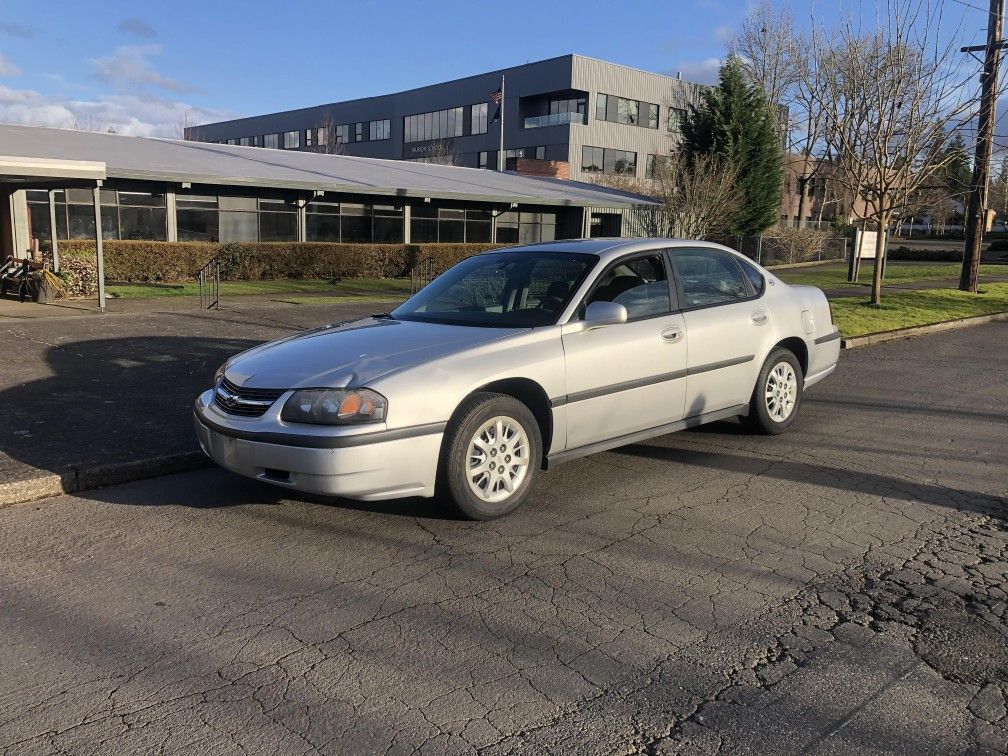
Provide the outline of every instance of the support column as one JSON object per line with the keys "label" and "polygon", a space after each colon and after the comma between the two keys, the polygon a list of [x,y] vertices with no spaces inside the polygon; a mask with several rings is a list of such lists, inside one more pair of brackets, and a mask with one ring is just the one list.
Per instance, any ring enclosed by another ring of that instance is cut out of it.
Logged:
{"label": "support column", "polygon": [[101,182],[99,181],[93,188],[93,202],[96,230],[97,282],[98,286],[99,308],[104,313],[106,304],[104,272],[103,242],[102,233],[100,190]]}
{"label": "support column", "polygon": [[60,264],[58,248],[58,236],[56,223],[55,200],[55,190],[49,190],[48,195],[48,201],[50,224],[50,239],[52,251],[52,256],[53,272],[58,273],[60,270]]}
{"label": "support column", "polygon": [[178,241],[177,228],[177,215],[176,194],[173,190],[165,193],[166,213],[167,224],[166,229],[166,241],[170,242],[174,242]]}
{"label": "support column", "polygon": [[497,219],[500,212],[494,208],[491,212],[491,242],[495,244],[497,243]]}
{"label": "support column", "polygon": [[310,200],[303,199],[297,203],[297,242],[307,242],[307,205]]}
{"label": "support column", "polygon": [[411,206],[409,202],[405,202],[403,208],[403,224],[404,222],[403,240],[404,244],[411,244]]}

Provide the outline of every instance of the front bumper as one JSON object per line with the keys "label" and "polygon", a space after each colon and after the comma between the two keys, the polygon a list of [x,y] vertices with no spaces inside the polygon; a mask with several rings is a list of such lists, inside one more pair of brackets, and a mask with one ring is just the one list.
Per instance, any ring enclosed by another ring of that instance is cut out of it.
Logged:
{"label": "front bumper", "polygon": [[360,432],[361,428],[331,428],[323,436],[317,427],[299,437],[295,426],[286,425],[281,432],[276,432],[278,406],[261,418],[235,420],[212,406],[213,391],[207,391],[196,400],[194,407],[194,426],[201,448],[217,464],[241,475],[299,491],[372,501],[410,496],[433,497],[438,461],[444,430],[444,423],[407,429]]}

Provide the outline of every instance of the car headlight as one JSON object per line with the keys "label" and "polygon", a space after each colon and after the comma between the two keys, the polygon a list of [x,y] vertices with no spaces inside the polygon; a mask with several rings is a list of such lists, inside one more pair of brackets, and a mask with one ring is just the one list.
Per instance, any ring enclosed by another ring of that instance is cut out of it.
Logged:
{"label": "car headlight", "polygon": [[358,389],[307,389],[295,391],[285,404],[281,414],[281,419],[288,422],[336,425],[384,421],[386,417],[388,404],[386,398],[371,389],[360,388]]}
{"label": "car headlight", "polygon": [[225,362],[216,370],[213,381],[213,386],[210,388],[216,388],[220,383],[224,376],[225,371],[229,363]]}

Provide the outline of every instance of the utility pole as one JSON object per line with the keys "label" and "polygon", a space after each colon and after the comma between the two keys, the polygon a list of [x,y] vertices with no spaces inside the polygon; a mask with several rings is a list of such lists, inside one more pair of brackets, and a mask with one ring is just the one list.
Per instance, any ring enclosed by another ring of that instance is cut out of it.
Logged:
{"label": "utility pole", "polygon": [[984,67],[981,79],[981,94],[974,162],[966,220],[965,237],[965,248],[959,288],[964,291],[976,293],[977,287],[977,278],[981,255],[981,245],[985,219],[996,107],[996,92],[1001,51],[1005,45],[1002,34],[1005,0],[990,0],[990,9],[988,18],[987,41],[984,46],[962,48],[962,52],[971,52],[985,51]]}

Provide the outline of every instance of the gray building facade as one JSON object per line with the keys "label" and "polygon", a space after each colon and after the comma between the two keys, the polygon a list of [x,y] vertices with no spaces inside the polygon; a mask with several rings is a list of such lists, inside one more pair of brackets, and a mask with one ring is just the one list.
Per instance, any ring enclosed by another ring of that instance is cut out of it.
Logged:
{"label": "gray building facade", "polygon": [[656,157],[670,154],[678,145],[680,115],[699,98],[703,85],[572,54],[397,93],[191,127],[186,132],[187,140],[401,160],[450,161],[462,166],[494,169],[498,166],[499,122],[493,122],[497,107],[492,97],[504,81],[503,124],[507,168],[579,180],[601,173],[618,173],[646,177]]}

